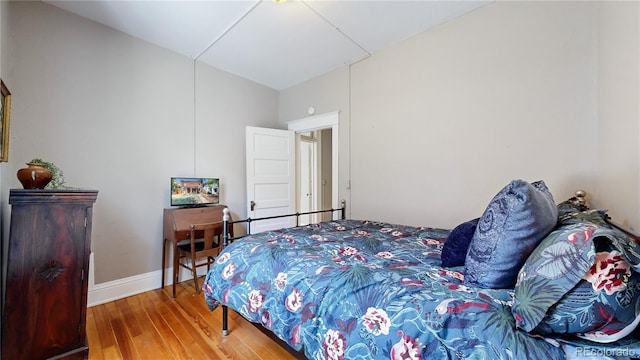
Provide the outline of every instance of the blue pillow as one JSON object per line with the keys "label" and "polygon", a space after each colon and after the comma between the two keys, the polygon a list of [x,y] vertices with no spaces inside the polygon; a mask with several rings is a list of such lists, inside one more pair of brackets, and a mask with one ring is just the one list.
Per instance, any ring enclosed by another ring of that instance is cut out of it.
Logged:
{"label": "blue pillow", "polygon": [[531,184],[523,180],[513,180],[498,193],[490,202],[480,219],[468,250],[465,262],[465,284],[485,288],[513,288],[516,281],[517,273],[530,254],[543,238],[551,232],[557,223],[558,210],[551,194],[543,181],[538,181]]}
{"label": "blue pillow", "polygon": [[442,267],[448,267],[459,266],[464,265],[467,252],[478,223],[479,218],[477,218],[472,220],[462,223],[455,227],[448,235],[442,249],[441,255]]}

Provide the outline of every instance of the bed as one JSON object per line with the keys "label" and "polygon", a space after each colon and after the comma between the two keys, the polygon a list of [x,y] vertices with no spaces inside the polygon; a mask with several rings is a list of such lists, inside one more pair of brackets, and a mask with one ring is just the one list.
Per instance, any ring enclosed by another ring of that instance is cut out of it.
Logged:
{"label": "bed", "polygon": [[[307,359],[510,359],[631,358],[640,356],[640,344],[634,331],[640,318],[640,249],[638,239],[611,226],[605,210],[587,210],[583,197],[574,197],[556,205],[544,183],[514,180],[499,192],[479,218],[464,222],[453,229],[408,226],[374,221],[342,219],[254,234],[232,242],[226,246],[207,275],[203,286],[205,301],[211,310],[230,307],[248,320],[266,328],[294,349],[303,351]],[[530,227],[542,228],[529,244]]]}

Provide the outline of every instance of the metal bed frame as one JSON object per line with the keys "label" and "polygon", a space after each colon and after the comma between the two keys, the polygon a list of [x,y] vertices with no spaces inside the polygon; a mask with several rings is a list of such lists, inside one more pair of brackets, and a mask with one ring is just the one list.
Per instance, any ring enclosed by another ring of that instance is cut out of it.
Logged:
{"label": "metal bed frame", "polygon": [[[299,226],[299,217],[303,215],[307,215],[323,213],[333,213],[336,211],[340,211],[340,217],[343,221],[346,217],[346,201],[341,199],[341,207],[336,209],[332,208],[331,209],[307,212],[298,212],[291,214],[273,216],[257,218],[253,219],[249,217],[249,218],[242,220],[231,221],[231,217],[228,208],[223,208],[223,249],[232,241],[239,239],[245,236],[231,237],[229,231],[229,227],[235,225],[233,224],[247,223],[247,235],[249,235],[251,230],[250,226],[253,221],[256,221],[296,216],[296,226]],[[222,336],[228,336],[228,308],[226,305],[222,305]]]}
{"label": "metal bed frame", "polygon": [[[256,221],[296,216],[296,226],[299,226],[299,217],[305,215],[340,211],[340,218],[345,220],[346,200],[341,200],[341,207],[337,209],[332,209],[309,212],[306,212],[266,217],[253,219],[249,218],[242,220],[232,221],[227,207],[223,211],[223,248],[227,246],[230,241],[237,240],[247,235],[230,238],[229,227],[235,224],[243,223],[247,223],[247,233],[250,234],[250,226],[253,221]],[[586,199],[586,192],[583,190],[577,190],[573,198],[569,199],[577,205],[581,210],[585,210],[589,209]],[[637,234],[614,222],[607,215],[606,222],[612,226],[623,232],[637,242],[640,242],[640,236]],[[222,336],[228,335],[228,307],[222,304]]]}
{"label": "metal bed frame", "polygon": [[[633,232],[622,225],[617,223],[613,221],[611,217],[607,213],[605,220],[608,224],[624,233],[635,241],[640,243],[640,235]],[[577,190],[574,197],[570,199],[573,203],[577,205],[581,211],[587,210],[590,208],[587,204],[586,197],[587,193],[583,190]]]}

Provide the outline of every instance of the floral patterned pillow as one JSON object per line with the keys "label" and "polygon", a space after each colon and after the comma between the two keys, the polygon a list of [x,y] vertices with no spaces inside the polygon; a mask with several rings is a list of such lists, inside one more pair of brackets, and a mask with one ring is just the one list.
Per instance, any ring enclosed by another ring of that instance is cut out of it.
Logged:
{"label": "floral patterned pillow", "polygon": [[512,311],[518,327],[526,331],[534,331],[546,334],[552,333],[573,334],[594,341],[606,342],[618,340],[635,328],[635,320],[640,311],[640,293],[639,276],[636,272],[640,269],[640,246],[619,231],[598,223],[583,222],[561,225],[544,239],[532,253],[519,272],[515,290],[515,297]]}
{"label": "floral patterned pillow", "polygon": [[543,334],[575,334],[579,337],[588,340],[605,343],[616,341],[629,334],[637,326],[640,301],[640,275],[631,268],[618,251],[612,249],[608,242],[604,241],[599,244],[594,263],[590,269],[573,289],[566,294],[548,311],[546,316],[536,328],[536,332]]}

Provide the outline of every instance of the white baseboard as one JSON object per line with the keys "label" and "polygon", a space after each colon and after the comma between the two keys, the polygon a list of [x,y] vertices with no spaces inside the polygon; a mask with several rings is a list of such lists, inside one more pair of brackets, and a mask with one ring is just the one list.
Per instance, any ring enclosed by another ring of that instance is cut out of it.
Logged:
{"label": "white baseboard", "polygon": [[[95,285],[89,287],[88,291],[87,306],[89,307],[106,303],[148,291],[160,288],[161,276],[161,270],[134,276],[127,278],[112,281]],[[172,273],[166,272],[165,276]]]}
{"label": "white baseboard", "polygon": [[[162,271],[160,270],[103,283],[95,284],[93,265],[93,252],[90,257],[90,263],[87,306],[90,307],[106,303],[160,288]],[[193,279],[192,273],[181,267],[179,276],[180,281],[187,281]],[[165,286],[173,284],[172,277],[173,267],[165,269]],[[206,266],[198,269],[198,276],[206,275]]]}

